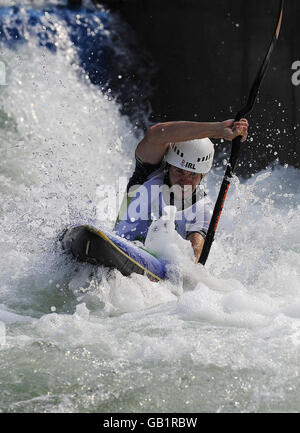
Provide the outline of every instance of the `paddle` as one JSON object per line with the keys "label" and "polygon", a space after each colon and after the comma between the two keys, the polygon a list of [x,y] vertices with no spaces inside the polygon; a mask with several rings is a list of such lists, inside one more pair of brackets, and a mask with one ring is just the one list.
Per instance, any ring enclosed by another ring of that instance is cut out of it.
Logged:
{"label": "paddle", "polygon": [[[208,231],[202,251],[199,261],[199,263],[205,265],[207,259],[209,254],[223,208],[226,197],[234,172],[240,149],[241,136],[237,136],[232,142],[232,146],[230,158],[225,173],[218,197],[216,202]],[[264,77],[269,64],[271,55],[279,35],[282,20],[284,0],[281,0],[276,27],[266,55],[253,83],[250,91],[246,105],[236,114],[235,121],[238,121],[251,111],[254,105],[262,81]]]}

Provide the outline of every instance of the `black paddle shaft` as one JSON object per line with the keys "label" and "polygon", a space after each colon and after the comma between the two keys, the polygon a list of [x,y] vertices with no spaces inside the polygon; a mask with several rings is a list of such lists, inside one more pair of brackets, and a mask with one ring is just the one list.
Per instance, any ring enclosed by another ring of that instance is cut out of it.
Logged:
{"label": "black paddle shaft", "polygon": [[[217,228],[231,180],[233,175],[240,150],[241,136],[237,136],[232,142],[232,148],[230,157],[219,193],[214,209],[205,241],[199,261],[203,266],[206,263]],[[239,121],[244,116],[252,111],[261,83],[264,77],[269,64],[271,55],[279,35],[282,20],[284,0],[281,0],[279,10],[276,27],[267,52],[250,90],[246,105],[236,114],[235,121]]]}

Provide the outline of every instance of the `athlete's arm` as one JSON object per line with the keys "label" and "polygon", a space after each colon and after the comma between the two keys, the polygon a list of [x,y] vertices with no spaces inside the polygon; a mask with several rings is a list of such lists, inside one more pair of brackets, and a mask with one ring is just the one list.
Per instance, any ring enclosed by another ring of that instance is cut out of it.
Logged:
{"label": "athlete's arm", "polygon": [[150,127],[144,137],[137,146],[136,152],[136,156],[144,162],[152,164],[159,164],[168,148],[169,143],[205,138],[222,138],[226,140],[232,140],[237,136],[241,134],[242,138],[241,142],[246,140],[248,131],[248,121],[242,118],[238,123],[231,119],[221,122],[198,122],[182,121],[159,123]]}
{"label": "athlete's arm", "polygon": [[194,251],[195,259],[195,263],[197,264],[199,260],[204,244],[205,239],[203,237],[200,233],[194,232],[195,233],[191,233],[187,238],[191,243]]}

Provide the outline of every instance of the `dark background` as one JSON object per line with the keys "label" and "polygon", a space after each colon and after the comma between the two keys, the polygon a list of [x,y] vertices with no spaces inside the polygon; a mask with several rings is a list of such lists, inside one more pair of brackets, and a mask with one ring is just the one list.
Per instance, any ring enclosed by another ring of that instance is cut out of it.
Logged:
{"label": "dark background", "polygon": [[[119,13],[135,32],[139,47],[149,52],[157,68],[152,80],[153,88],[151,103],[152,108],[151,121],[186,120],[211,121],[232,118],[245,102],[253,80],[265,55],[275,28],[279,6],[279,0],[149,0],[107,0],[98,3],[110,8],[113,13]],[[260,89],[259,98],[252,113],[247,117],[251,123],[249,138],[245,144],[240,158],[241,164],[237,172],[246,175],[259,170],[277,159],[282,164],[291,164],[299,168],[300,154],[300,87],[292,84],[292,63],[300,58],[300,0],[286,0],[281,32],[271,59],[270,67]],[[219,153],[226,148],[224,144],[218,144]]]}

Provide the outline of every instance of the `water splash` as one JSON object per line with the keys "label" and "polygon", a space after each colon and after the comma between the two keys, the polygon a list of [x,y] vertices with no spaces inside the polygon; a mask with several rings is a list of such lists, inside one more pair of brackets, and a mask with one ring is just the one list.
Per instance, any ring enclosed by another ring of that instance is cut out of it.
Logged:
{"label": "water splash", "polygon": [[[125,278],[118,272],[77,264],[65,258],[56,243],[59,232],[68,224],[95,221],[98,185],[115,183],[117,175],[129,176],[133,168],[134,153],[138,138],[128,118],[120,114],[119,105],[96,88],[80,72],[73,49],[61,46],[54,53],[39,45],[34,38],[12,50],[1,45],[8,67],[8,85],[1,87],[0,230],[0,315],[2,342],[0,348],[1,379],[0,410],[8,412],[191,411],[298,411],[300,326],[299,267],[300,242],[299,233],[299,171],[289,167],[271,167],[249,180],[233,182],[206,268],[191,262],[182,269],[177,263],[170,265],[170,279],[157,284],[138,274]],[[218,169],[207,178],[207,188],[213,200],[216,196],[222,176]]]}

